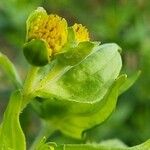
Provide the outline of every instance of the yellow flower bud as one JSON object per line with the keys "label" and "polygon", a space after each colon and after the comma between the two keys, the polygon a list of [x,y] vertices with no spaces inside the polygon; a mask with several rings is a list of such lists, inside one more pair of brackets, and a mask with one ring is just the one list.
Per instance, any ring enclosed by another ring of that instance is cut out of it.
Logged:
{"label": "yellow flower bud", "polygon": [[81,24],[74,23],[76,24],[73,25],[73,29],[75,34],[75,38],[77,42],[81,42],[88,41],[90,40],[89,35],[89,33],[86,27]]}

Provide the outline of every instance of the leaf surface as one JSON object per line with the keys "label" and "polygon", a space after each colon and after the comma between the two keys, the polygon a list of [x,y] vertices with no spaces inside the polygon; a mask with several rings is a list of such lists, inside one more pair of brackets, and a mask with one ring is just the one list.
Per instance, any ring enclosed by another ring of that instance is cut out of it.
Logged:
{"label": "leaf surface", "polygon": [[19,118],[21,103],[21,95],[20,91],[17,91],[12,94],[7,108],[4,114],[4,117],[1,124],[0,129],[0,148],[5,150],[9,149],[14,150],[26,150],[25,138],[22,130],[20,125]]}
{"label": "leaf surface", "polygon": [[119,140],[108,140],[103,142],[102,142],[98,144],[95,143],[91,144],[93,143],[85,144],[69,144],[61,145],[51,146],[51,149],[49,150],[150,150],[150,140],[148,140],[145,142],[139,145],[131,147],[126,146],[126,145]]}
{"label": "leaf surface", "polygon": [[16,88],[22,87],[21,86],[21,81],[19,76],[13,64],[8,58],[8,57],[0,52],[0,66],[4,71],[6,74],[6,75],[11,81]]}
{"label": "leaf surface", "polygon": [[98,46],[96,50],[82,61],[58,77],[47,82],[47,86],[44,87],[38,90],[35,95],[39,97],[35,100],[33,106],[40,116],[46,120],[50,127],[52,126],[59,130],[65,134],[77,138],[81,138],[83,131],[84,131],[94,126],[99,124],[105,120],[111,114],[114,109],[116,105],[118,95],[118,91],[120,87],[126,80],[126,75],[123,75],[116,79],[118,77],[122,64],[120,55],[118,51],[120,48],[115,44],[103,44],[105,45]]}

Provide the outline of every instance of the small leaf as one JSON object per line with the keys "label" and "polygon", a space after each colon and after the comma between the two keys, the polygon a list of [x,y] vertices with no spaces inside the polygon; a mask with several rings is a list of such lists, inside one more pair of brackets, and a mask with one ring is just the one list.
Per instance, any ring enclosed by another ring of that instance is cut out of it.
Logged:
{"label": "small leaf", "polygon": [[119,93],[122,94],[123,93],[131,87],[136,81],[139,77],[141,73],[141,71],[137,71],[139,72],[134,73],[132,76],[128,77],[126,81],[120,88],[120,89]]}
{"label": "small leaf", "polygon": [[76,65],[76,64],[81,62],[84,58],[88,57],[88,56],[92,51],[94,47],[94,43],[90,42],[83,42],[79,43],[76,47],[68,47],[68,50],[67,47],[65,48],[67,49],[66,52],[62,53],[59,54],[55,56],[57,60],[59,65],[64,66],[72,66]]}
{"label": "small leaf", "polygon": [[0,148],[6,150],[6,149],[19,150],[24,150],[26,149],[25,138],[19,122],[19,118],[21,103],[21,99],[22,97],[20,91],[17,91],[12,94],[7,108],[5,114],[4,112],[4,117],[0,126]]}
{"label": "small leaf", "polygon": [[[56,144],[52,142],[47,142],[46,144],[46,139],[44,136],[43,138],[37,145],[34,149],[35,150],[55,150],[55,148],[57,145]],[[31,147],[31,149],[32,149],[32,148]]]}
{"label": "small leaf", "polygon": [[5,72],[8,77],[16,88],[20,88],[22,83],[21,84],[21,80],[13,64],[8,58],[8,57],[0,52],[0,66]]}

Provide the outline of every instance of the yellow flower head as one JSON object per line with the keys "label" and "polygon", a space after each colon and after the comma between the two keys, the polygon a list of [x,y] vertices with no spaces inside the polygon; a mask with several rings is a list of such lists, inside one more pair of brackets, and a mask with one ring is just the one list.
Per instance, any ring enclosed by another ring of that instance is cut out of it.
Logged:
{"label": "yellow flower head", "polygon": [[[57,15],[52,14],[48,15],[47,14],[46,12],[42,12],[44,13],[39,13],[36,17],[32,18],[29,25],[28,36],[28,40],[35,39],[41,39],[46,41],[51,52],[54,54],[60,51],[60,50],[64,45],[67,41],[68,32],[67,27],[67,23],[65,19],[60,17]],[[39,9],[41,9],[40,7]]]}
{"label": "yellow flower head", "polygon": [[76,24],[76,22],[73,26],[73,29],[75,34],[75,38],[77,42],[89,41],[89,33],[86,27],[85,27],[81,24]]}

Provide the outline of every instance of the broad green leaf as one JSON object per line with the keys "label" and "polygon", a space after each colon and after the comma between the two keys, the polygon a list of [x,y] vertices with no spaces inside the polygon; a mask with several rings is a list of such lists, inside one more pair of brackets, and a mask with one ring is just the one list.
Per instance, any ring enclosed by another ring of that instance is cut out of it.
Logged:
{"label": "broad green leaf", "polygon": [[[111,142],[107,143],[107,141],[104,145],[103,143],[98,144],[92,143],[94,144],[71,144],[61,145],[57,146],[54,150],[150,150],[150,140],[147,140],[147,141],[139,145],[131,147],[127,147],[122,145],[121,143],[121,146],[119,141],[119,143],[117,142],[112,141],[112,144]],[[114,145],[115,144],[117,145]]]}
{"label": "broad green leaf", "polygon": [[21,81],[15,68],[11,61],[7,58],[8,57],[0,52],[0,66],[5,72],[8,77],[16,88],[22,87],[21,86]]}
{"label": "broad green leaf", "polygon": [[36,111],[46,120],[50,127],[54,127],[62,132],[67,135],[77,138],[81,138],[82,132],[94,126],[99,124],[105,120],[111,114],[114,109],[116,105],[118,95],[118,91],[120,87],[124,82],[126,78],[125,74],[116,80],[119,74],[122,64],[120,55],[118,51],[119,47],[115,44],[105,44],[98,47],[100,48],[94,52],[77,65],[76,65],[66,72],[53,80],[47,81],[47,85],[43,89],[39,89],[34,93],[39,99],[35,100],[33,105]]}
{"label": "broad green leaf", "polygon": [[35,83],[35,87],[37,90],[39,86],[40,88],[44,86],[44,84],[46,84],[50,82],[59,76],[59,77],[61,76],[74,66],[78,65],[80,63],[90,55],[98,50],[98,48],[97,48],[99,44],[98,42],[82,42],[77,45],[76,43],[75,45],[69,42],[64,48],[64,50],[62,50],[62,52],[55,55],[53,60],[47,65],[43,67],[39,68],[39,70],[35,78],[36,78],[36,80],[37,86]]}
{"label": "broad green leaf", "polygon": [[76,65],[66,72],[65,72],[57,77],[57,79],[51,80],[47,80],[46,82],[46,86],[42,85],[42,89],[38,90],[36,95],[44,98],[51,98],[64,99],[68,101],[91,103],[101,100],[103,98],[107,91],[110,87],[119,74],[122,64],[121,58],[119,53],[118,51],[120,48],[115,44],[104,44],[102,45],[97,47],[97,50],[87,57],[80,63]]}
{"label": "broad green leaf", "polygon": [[4,114],[4,117],[1,124],[0,131],[0,148],[5,150],[9,149],[14,150],[25,150],[26,148],[25,142],[25,138],[19,122],[19,118],[21,103],[22,102],[21,99],[22,97],[20,91],[17,91],[12,94],[7,108]]}
{"label": "broad green leaf", "polygon": [[[117,79],[104,98],[100,101],[96,102],[92,104],[78,103],[74,103],[70,104],[68,110],[68,114],[67,114],[60,116],[58,124],[58,129],[65,134],[76,138],[80,138],[83,132],[84,131],[88,129],[101,123],[106,120],[115,108],[117,100],[118,94],[118,90],[120,86],[124,83],[126,77],[125,76],[121,76],[121,77]],[[48,123],[53,124],[53,123],[50,119]],[[55,123],[56,119],[55,117],[54,122]],[[61,111],[64,112],[64,111],[65,110]],[[56,123],[55,126],[57,126]]]}

